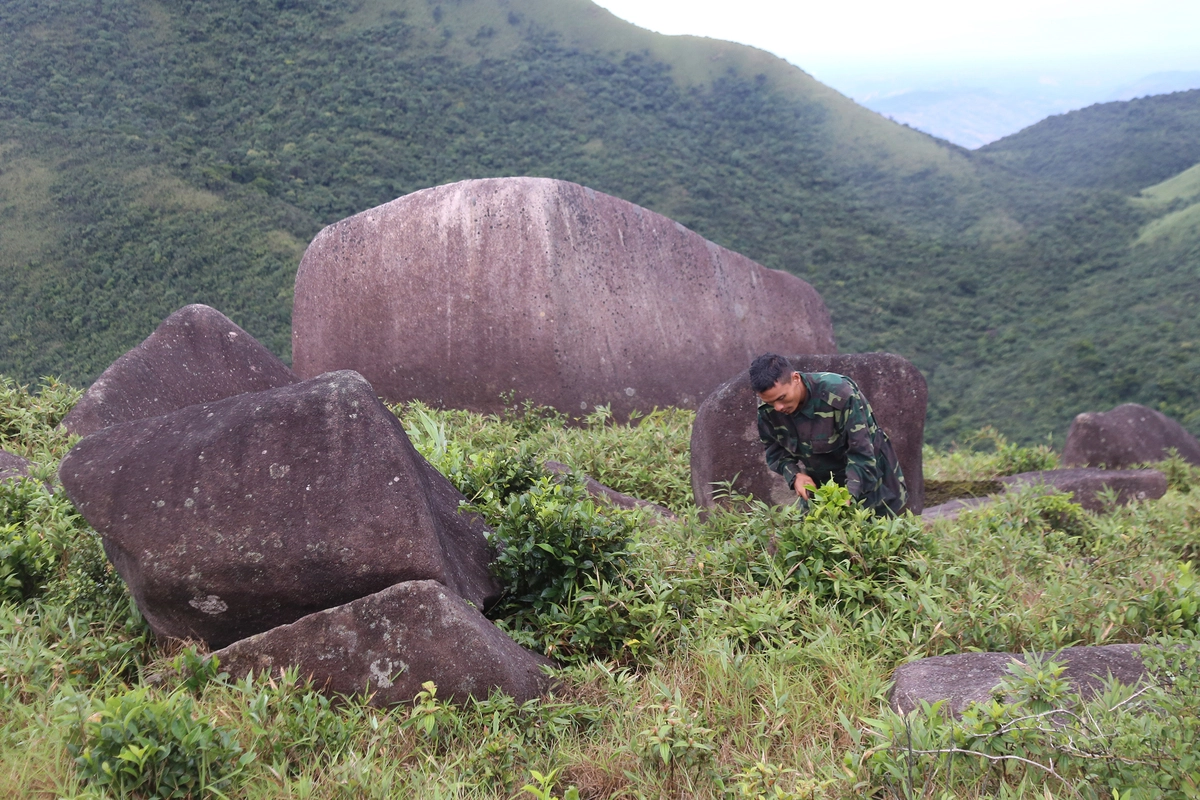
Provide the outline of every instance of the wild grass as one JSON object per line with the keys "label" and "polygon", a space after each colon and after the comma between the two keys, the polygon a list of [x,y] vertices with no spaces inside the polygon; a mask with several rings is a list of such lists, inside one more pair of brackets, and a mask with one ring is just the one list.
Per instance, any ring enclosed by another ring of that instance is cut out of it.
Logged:
{"label": "wild grass", "polygon": [[[11,519],[5,535],[49,539],[44,571],[0,606],[0,794],[16,797],[170,796],[264,798],[530,798],[1139,797],[1183,797],[1194,789],[1196,726],[1160,724],[1168,712],[1187,717],[1199,696],[1186,664],[1157,696],[1107,698],[1117,711],[1069,705],[1108,742],[1089,761],[1071,753],[1058,732],[1013,727],[1021,705],[1001,706],[992,729],[957,727],[937,715],[899,718],[886,710],[891,671],[908,659],[974,650],[1049,651],[1068,645],[1156,640],[1194,652],[1200,594],[1192,570],[1200,529],[1197,473],[1180,468],[1166,497],[1092,515],[1060,495],[1012,494],[985,509],[925,528],[916,520],[879,521],[862,516],[829,489],[812,517],[753,504],[701,516],[686,497],[689,414],[670,410],[618,425],[601,413],[571,425],[542,409],[523,406],[497,418],[409,406],[397,409],[421,451],[475,492],[483,510],[502,516],[524,496],[537,507],[537,474],[521,466],[555,457],[619,489],[675,508],[679,519],[659,522],[574,498],[568,517],[632,531],[607,577],[572,574],[556,593],[498,620],[526,645],[565,656],[553,694],[520,706],[502,694],[456,706],[441,700],[431,684],[407,706],[376,710],[357,698],[326,699],[293,671],[232,680],[197,647],[153,641],[86,524],[71,514],[50,470],[0,497]],[[5,446],[51,467],[68,444],[53,428],[77,395],[53,383],[34,391],[5,382],[0,421]],[[935,474],[985,480],[1030,457],[994,440],[990,452],[926,451]],[[1029,697],[1067,701],[1050,668],[1022,685]],[[1023,757],[996,764],[979,757],[918,754],[955,747]],[[197,766],[215,741],[225,755],[219,769]],[[105,778],[104,758],[127,782]],[[158,764],[150,782],[139,761]]]}

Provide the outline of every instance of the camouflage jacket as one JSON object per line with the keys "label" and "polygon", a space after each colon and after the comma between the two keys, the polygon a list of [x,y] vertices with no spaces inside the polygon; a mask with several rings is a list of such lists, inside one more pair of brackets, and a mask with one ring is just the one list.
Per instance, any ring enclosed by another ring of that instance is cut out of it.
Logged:
{"label": "camouflage jacket", "polygon": [[800,373],[808,394],[806,401],[792,414],[782,414],[766,403],[758,406],[758,429],[769,468],[785,477],[792,488],[797,474],[808,474],[819,486],[831,478],[848,489],[853,496],[878,513],[898,513],[906,501],[906,488],[900,465],[888,437],[877,424],[869,403],[852,379],[834,372]]}

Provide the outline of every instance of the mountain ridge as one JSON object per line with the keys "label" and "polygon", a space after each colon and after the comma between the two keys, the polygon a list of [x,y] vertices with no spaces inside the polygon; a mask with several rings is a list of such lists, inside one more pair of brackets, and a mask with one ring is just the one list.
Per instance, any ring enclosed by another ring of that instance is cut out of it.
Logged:
{"label": "mountain ridge", "polygon": [[[19,6],[0,16],[0,34],[16,45],[0,55],[0,183],[16,191],[0,221],[0,259],[17,267],[0,273],[0,369],[26,381],[51,372],[84,383],[176,309],[193,301],[213,305],[287,359],[292,281],[303,245],[324,225],[418,189],[467,178],[530,175],[574,181],[665,214],[723,246],[808,280],[826,297],[842,349],[895,351],[918,364],[931,384],[930,439],[943,442],[991,422],[1023,442],[1062,432],[1074,411],[1130,400],[1185,410],[1195,381],[1164,390],[1162,376],[1176,371],[1175,357],[1151,348],[1130,363],[1121,340],[1071,317],[1083,291],[1094,303],[1122,281],[1141,281],[1133,240],[1146,225],[1167,212],[1109,191],[1064,186],[999,159],[985,158],[882,119],[775,56],[740,45],[642,32],[583,0],[471,0],[433,4],[416,0],[370,0],[350,9],[325,0],[244,3],[144,0],[125,6]],[[1021,392],[1034,392],[1045,369],[1074,376],[1042,407],[1017,407],[1004,399],[1014,380]],[[1081,369],[1074,354],[1089,341],[1107,367]],[[1162,346],[1193,337],[1186,319]],[[1165,302],[1188,297],[1186,285]]]}

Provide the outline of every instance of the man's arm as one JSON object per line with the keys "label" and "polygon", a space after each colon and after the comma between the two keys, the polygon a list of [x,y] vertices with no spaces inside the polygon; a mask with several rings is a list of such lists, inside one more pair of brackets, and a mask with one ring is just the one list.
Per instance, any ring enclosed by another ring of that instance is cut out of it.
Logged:
{"label": "man's arm", "polygon": [[847,446],[846,487],[853,497],[860,498],[866,492],[878,484],[881,479],[878,457],[873,441],[875,426],[868,405],[857,388],[853,386],[846,405],[838,416],[846,435]]}
{"label": "man's arm", "polygon": [[787,481],[788,487],[796,490],[797,476],[804,476],[807,480],[801,480],[801,485],[813,485],[811,480],[795,455],[789,452],[777,439],[774,429],[761,412],[758,417],[758,429],[760,440],[764,445],[766,462],[770,469],[783,476]]}

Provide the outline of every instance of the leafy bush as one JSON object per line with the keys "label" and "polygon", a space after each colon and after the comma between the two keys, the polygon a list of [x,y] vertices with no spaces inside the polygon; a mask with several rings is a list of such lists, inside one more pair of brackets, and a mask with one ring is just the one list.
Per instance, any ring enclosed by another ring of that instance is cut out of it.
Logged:
{"label": "leafy bush", "polygon": [[796,505],[775,508],[759,505],[750,525],[751,531],[758,539],[771,542],[775,549],[774,560],[764,569],[762,564],[751,565],[751,572],[764,584],[776,582],[783,585],[806,590],[819,601],[833,603],[853,610],[886,602],[902,577],[916,577],[918,571],[913,560],[926,546],[926,538],[919,520],[909,515],[894,518],[880,517],[852,502],[849,492],[831,481],[814,492],[809,514]]}
{"label": "leafy bush", "polygon": [[61,458],[66,452],[73,437],[58,425],[82,395],[80,390],[51,378],[43,378],[36,394],[5,375],[0,375],[0,448],[33,459],[45,456]]}
{"label": "leafy bush", "polygon": [[147,798],[192,798],[212,796],[227,790],[243,767],[253,759],[253,753],[244,754],[232,735],[205,718],[197,718],[193,699],[187,693],[176,693],[157,700],[146,687],[141,687],[107,699],[78,723],[68,748],[76,763],[81,778],[92,786],[125,797]]}
{"label": "leafy bush", "polygon": [[89,609],[106,609],[114,605],[124,606],[128,599],[127,589],[104,554],[100,538],[87,524],[64,493],[53,491],[37,480],[0,481],[0,599],[19,603],[53,592],[69,603],[76,613],[87,613]]}
{"label": "leafy bush", "polygon": [[629,556],[628,546],[634,533],[634,515],[613,508],[601,513],[582,485],[571,480],[561,483],[542,476],[528,491],[509,495],[507,504],[501,507],[491,539],[498,552],[492,569],[505,588],[504,608],[528,608],[540,613],[556,603],[563,603],[591,576],[604,581],[615,579]]}
{"label": "leafy bush", "polygon": [[1027,472],[1055,469],[1059,463],[1058,454],[1048,445],[1022,446],[1010,442],[1004,434],[992,426],[986,426],[965,437],[961,442],[944,453],[926,445],[923,452],[926,477],[937,481],[989,480],[999,477]]}
{"label": "leafy bush", "polygon": [[1,599],[12,602],[20,602],[38,595],[56,572],[62,551],[35,526],[28,524],[28,518],[36,512],[30,507],[46,494],[36,482],[30,480],[0,481],[0,595]]}
{"label": "leafy bush", "polygon": [[1176,448],[1169,448],[1168,457],[1162,461],[1145,465],[1145,467],[1156,469],[1164,473],[1168,481],[1168,488],[1187,494],[1193,487],[1200,486],[1200,466],[1193,465],[1182,457]]}
{"label": "leafy bush", "polygon": [[708,764],[714,756],[716,731],[701,724],[698,715],[686,705],[678,688],[671,692],[660,686],[658,690],[660,696],[655,711],[653,726],[638,733],[635,742],[635,749],[645,759],[666,768],[673,774],[677,768],[689,771]]}

